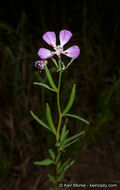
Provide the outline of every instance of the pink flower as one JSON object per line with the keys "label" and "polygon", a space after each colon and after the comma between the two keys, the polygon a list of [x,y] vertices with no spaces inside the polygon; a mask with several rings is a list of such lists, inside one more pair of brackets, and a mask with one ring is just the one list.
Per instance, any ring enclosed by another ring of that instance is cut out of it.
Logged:
{"label": "pink flower", "polygon": [[72,46],[66,50],[63,50],[64,45],[71,39],[72,35],[72,33],[70,31],[66,30],[61,30],[59,34],[60,45],[56,45],[56,36],[54,32],[46,32],[43,36],[43,40],[47,42],[49,45],[53,47],[54,51],[51,51],[45,48],[40,48],[38,52],[38,56],[39,55],[41,59],[47,59],[51,57],[56,54],[59,58],[61,54],[63,54],[71,58],[77,58],[79,56],[80,52],[80,48],[76,45]]}

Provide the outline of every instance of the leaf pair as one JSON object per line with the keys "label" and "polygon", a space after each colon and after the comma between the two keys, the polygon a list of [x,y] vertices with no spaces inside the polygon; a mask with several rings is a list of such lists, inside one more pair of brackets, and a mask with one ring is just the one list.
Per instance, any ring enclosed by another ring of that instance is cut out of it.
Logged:
{"label": "leaf pair", "polygon": [[86,132],[83,131],[75,135],[73,135],[73,136],[68,138],[63,141],[63,148],[65,149],[66,148],[77,141],[78,141],[80,136]]}
{"label": "leaf pair", "polygon": [[74,164],[74,160],[72,161],[70,161],[69,157],[68,160],[63,163],[60,167],[58,171],[59,173],[59,175],[57,179],[57,182],[61,181],[64,177],[64,175],[68,168],[69,168]]}
{"label": "leaf pair", "polygon": [[[41,86],[48,89],[47,89],[55,92],[57,92],[57,88],[52,78],[51,74],[50,74],[49,70],[45,64],[45,71],[46,71],[46,73],[50,86],[46,84],[43,83],[35,82],[33,84]],[[51,86],[51,87],[50,86]]]}
{"label": "leaf pair", "polygon": [[56,146],[61,148],[60,149],[61,151],[65,151],[63,150],[72,144],[79,140],[79,138],[83,133],[84,135],[84,131],[77,133],[79,134],[74,135],[71,137],[67,138],[67,136],[69,132],[70,131],[66,129],[66,123],[65,123],[62,129],[61,135],[59,140],[60,141],[56,143]]}
{"label": "leaf pair", "polygon": [[47,102],[46,107],[46,115],[49,126],[46,124],[41,120],[31,111],[30,112],[34,119],[44,127],[50,131],[54,134],[56,135],[56,129],[52,119],[50,107],[49,106]]}
{"label": "leaf pair", "polygon": [[52,129],[41,120],[31,111],[30,112],[34,119],[44,127],[50,131],[53,132]]}
{"label": "leaf pair", "polygon": [[66,116],[74,118],[82,121],[86,123],[87,124],[89,124],[89,122],[81,117],[74,114],[67,114],[72,106],[73,102],[74,102],[75,94],[76,85],[74,84],[72,89],[71,92],[69,100],[67,105],[62,114],[64,116]]}
{"label": "leaf pair", "polygon": [[65,70],[70,66],[75,59],[75,58],[72,59],[71,60],[67,65],[66,67],[62,61],[61,63],[63,67],[57,70],[57,72]]}

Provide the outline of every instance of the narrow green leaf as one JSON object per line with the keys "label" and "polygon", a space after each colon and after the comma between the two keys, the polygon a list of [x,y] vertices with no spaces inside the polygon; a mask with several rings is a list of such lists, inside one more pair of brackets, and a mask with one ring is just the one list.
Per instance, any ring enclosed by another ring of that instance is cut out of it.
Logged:
{"label": "narrow green leaf", "polygon": [[34,162],[35,165],[49,165],[54,164],[53,160],[49,159],[44,159],[46,160]]}
{"label": "narrow green leaf", "polygon": [[67,114],[63,115],[66,116],[74,118],[82,121],[86,123],[87,124],[89,124],[89,122],[83,118],[73,114]]}
{"label": "narrow green leaf", "polygon": [[68,164],[70,160],[69,157],[61,166],[59,170],[59,171],[61,174],[64,173],[64,169]]}
{"label": "narrow green leaf", "polygon": [[50,88],[47,84],[36,82],[33,83],[33,84],[41,86],[46,88],[52,91],[56,92],[54,89]]}
{"label": "narrow green leaf", "polygon": [[65,134],[66,130],[66,124],[64,124],[64,127],[63,125],[61,136],[60,141],[63,141],[64,139]]}
{"label": "narrow green leaf", "polygon": [[55,59],[53,58],[51,58],[51,59],[57,68],[58,68],[58,65]]}
{"label": "narrow green leaf", "polygon": [[62,70],[65,70],[66,66],[65,68],[64,62],[61,61],[62,67],[63,65]]}
{"label": "narrow green leaf", "polygon": [[52,149],[49,149],[49,153],[53,161],[55,159],[55,155]]}
{"label": "narrow green leaf", "polygon": [[59,152],[56,158],[56,162],[58,162],[60,158],[61,154],[61,152]]}
{"label": "narrow green leaf", "polygon": [[63,110],[63,115],[65,115],[70,109],[73,103],[75,97],[75,93],[76,85],[74,84],[72,89],[68,103],[64,111]]}
{"label": "narrow green leaf", "polygon": [[64,169],[64,172],[66,172],[68,168],[69,168],[76,162],[74,160],[72,161],[67,165],[66,166]]}
{"label": "narrow green leaf", "polygon": [[72,144],[79,140],[79,138],[76,139],[69,143],[64,146],[63,148],[66,148]]}
{"label": "narrow green leaf", "polygon": [[64,124],[64,126],[62,130],[60,141],[62,143],[65,139],[67,136],[69,132],[69,130],[66,130],[66,124]]}
{"label": "narrow green leaf", "polygon": [[49,71],[46,65],[45,68],[45,69],[48,80],[51,86],[54,90],[56,92],[57,92],[57,88],[55,84]]}
{"label": "narrow green leaf", "polygon": [[74,57],[72,60],[71,58],[71,60],[68,64],[66,68],[67,69],[72,63],[75,59]]}
{"label": "narrow green leaf", "polygon": [[71,141],[77,138],[86,132],[83,131],[79,133],[75,135],[74,135],[71,137],[67,138],[64,142],[64,144],[66,144]]}
{"label": "narrow green leaf", "polygon": [[30,112],[34,119],[44,127],[48,129],[49,131],[53,132],[51,129],[51,127],[50,129],[48,125],[47,125],[41,120],[31,111]]}
{"label": "narrow green leaf", "polygon": [[64,175],[67,169],[71,167],[74,163],[75,161],[74,160],[69,163],[70,159],[69,159],[64,163],[63,164],[60,168],[59,171],[60,174],[58,178],[58,181],[62,180],[64,177]]}
{"label": "narrow green leaf", "polygon": [[56,129],[53,122],[51,114],[50,108],[47,102],[46,107],[46,115],[48,123],[54,134],[56,134]]}

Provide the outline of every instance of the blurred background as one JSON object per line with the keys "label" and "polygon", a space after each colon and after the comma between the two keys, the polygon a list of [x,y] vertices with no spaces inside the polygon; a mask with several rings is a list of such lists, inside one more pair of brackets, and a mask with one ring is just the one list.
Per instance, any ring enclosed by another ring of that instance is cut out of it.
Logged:
{"label": "blurred background", "polygon": [[[81,122],[70,118],[68,123],[71,135],[81,130],[86,130],[85,136],[81,137],[80,141],[66,151],[66,157],[69,156],[76,161],[75,165],[67,172],[64,181],[67,182],[73,177],[75,183],[109,183],[120,184],[120,88],[120,12],[120,1],[116,0],[103,0],[93,1],[83,0],[67,1],[63,0],[59,1],[52,0],[20,1],[10,0],[12,1],[2,1],[0,8],[0,190],[23,190],[27,188],[29,190],[47,190],[50,186],[49,181],[47,177],[48,171],[51,172],[51,168],[34,166],[32,162],[44,159],[48,154],[48,148],[51,148],[55,143],[52,135],[35,121],[29,113],[31,110],[43,120],[46,121],[45,110],[45,103],[48,102],[52,107],[54,121],[57,123],[57,109],[55,105],[55,95],[47,90],[33,84],[33,82],[42,82],[47,80],[44,72],[40,74],[34,67],[34,62],[39,59],[37,54],[39,47],[49,47],[42,39],[42,35],[48,31],[54,31],[58,36],[61,29],[68,29],[73,33],[73,37],[67,45],[66,43],[66,48],[76,44],[81,48],[81,55],[74,62],[69,69],[64,72],[62,81],[61,98],[62,109],[66,105],[73,83],[77,83],[76,97],[71,112],[84,118],[90,122],[90,127]],[[48,66],[51,71],[56,83],[57,77],[55,70],[51,61]],[[65,63],[69,63],[69,58],[63,57]]]}

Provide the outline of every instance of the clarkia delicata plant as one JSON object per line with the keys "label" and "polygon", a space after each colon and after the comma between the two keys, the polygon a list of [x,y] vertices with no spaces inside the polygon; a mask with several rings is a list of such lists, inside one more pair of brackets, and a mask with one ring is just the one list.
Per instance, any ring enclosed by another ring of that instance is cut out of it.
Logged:
{"label": "clarkia delicata plant", "polygon": [[[71,32],[67,30],[62,30],[59,34],[60,45],[56,46],[56,36],[54,32],[47,32],[43,35],[43,39],[51,46],[54,48],[54,52],[44,48],[40,48],[38,52],[38,54],[42,60],[37,61],[35,62],[35,66],[41,73],[43,69],[44,70],[45,70],[50,87],[48,84],[38,82],[34,82],[33,84],[41,86],[56,93],[56,97],[57,101],[56,100],[58,111],[58,123],[56,127],[55,125],[52,116],[51,110],[49,105],[50,104],[46,103],[46,114],[47,124],[41,120],[31,111],[30,113],[39,124],[44,127],[52,133],[55,137],[55,145],[54,147],[49,149],[50,158],[46,158],[45,160],[41,161],[34,162],[34,164],[39,165],[49,165],[53,164],[55,167],[55,171],[53,175],[49,174],[48,175],[49,178],[52,183],[56,185],[64,178],[64,175],[66,171],[69,167],[73,165],[74,161],[70,161],[70,159],[64,160],[63,156],[65,151],[68,147],[80,139],[78,138],[86,131],[81,131],[78,133],[70,137],[68,137],[69,132],[68,127],[67,121],[69,117],[74,118],[86,123],[87,124],[89,124],[89,122],[77,115],[69,113],[70,108],[71,108],[74,101],[75,95],[76,86],[74,83],[71,91],[69,100],[64,110],[61,110],[60,99],[60,95],[61,79],[63,71],[68,68],[74,60],[74,59],[78,57],[80,53],[80,48],[76,45],[73,46],[64,51],[63,48],[65,44],[69,41],[72,36]],[[47,66],[47,60],[45,60],[49,58],[51,58],[51,59],[57,68],[56,72],[59,72],[58,83],[57,87]],[[61,54],[63,54],[71,58],[72,58],[68,64],[64,64],[64,63],[61,59]],[[58,61],[52,57],[57,54],[58,60]],[[59,187],[55,187],[55,189],[59,189]]]}

